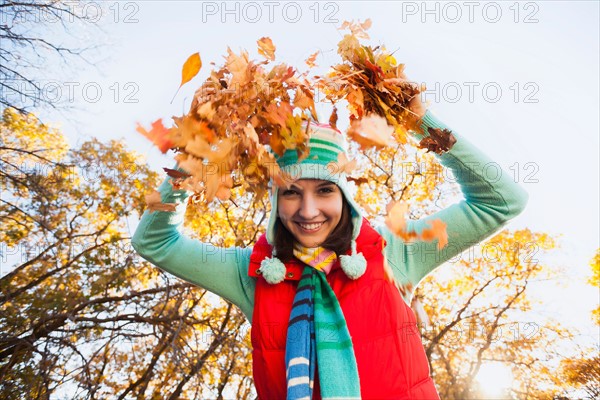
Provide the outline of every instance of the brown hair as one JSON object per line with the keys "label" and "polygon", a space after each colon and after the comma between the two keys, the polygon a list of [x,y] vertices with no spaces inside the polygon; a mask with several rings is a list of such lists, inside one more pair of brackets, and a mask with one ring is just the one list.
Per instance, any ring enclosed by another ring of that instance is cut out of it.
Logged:
{"label": "brown hair", "polygon": [[[351,210],[349,204],[343,196],[343,202],[341,218],[338,224],[321,245],[321,247],[326,248],[333,251],[339,255],[345,254],[350,248],[350,244],[352,239],[353,227],[351,216]],[[276,255],[281,261],[286,262],[290,260],[294,257],[293,250],[295,238],[284,225],[278,216],[274,225],[275,240],[274,247],[276,251]]]}

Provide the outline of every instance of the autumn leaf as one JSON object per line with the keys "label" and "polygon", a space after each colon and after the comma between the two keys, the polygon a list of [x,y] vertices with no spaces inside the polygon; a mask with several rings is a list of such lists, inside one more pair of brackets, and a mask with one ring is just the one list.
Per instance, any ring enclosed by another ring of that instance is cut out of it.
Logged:
{"label": "autumn leaf", "polygon": [[438,251],[445,247],[448,242],[448,238],[446,228],[446,224],[440,219],[434,219],[431,223],[431,228],[425,228],[421,234],[421,239],[428,241],[438,240]]}
{"label": "autumn leaf", "polygon": [[338,119],[337,108],[335,107],[334,106],[331,115],[330,113],[329,121],[328,121],[330,126],[334,129],[337,129],[337,123]]}
{"label": "autumn leaf", "polygon": [[184,179],[190,177],[191,175],[187,173],[178,170],[167,168],[163,168],[163,169],[169,177],[176,179]]}
{"label": "autumn leaf", "polygon": [[160,150],[162,153],[166,153],[173,145],[173,143],[170,139],[168,135],[170,130],[165,127],[162,122],[162,119],[158,119],[152,123],[152,127],[150,131],[147,131],[141,124],[137,123],[136,131],[137,131],[153,142]]}
{"label": "autumn leaf", "polygon": [[188,57],[188,58],[185,62],[182,68],[182,77],[180,85],[177,90],[171,102],[173,101],[178,92],[184,84],[188,82],[196,76],[199,72],[201,68],[202,64],[201,59],[199,53],[195,53]]}
{"label": "autumn leaf", "polygon": [[374,114],[372,114],[360,120],[353,120],[348,131],[348,136],[358,143],[359,143],[362,149],[365,150],[372,147],[381,148],[385,147],[391,144],[391,137],[394,131],[393,127],[389,126],[384,118]]}
{"label": "autumn leaf", "polygon": [[387,215],[385,219],[385,223],[392,233],[398,236],[402,237],[406,237],[406,215],[408,211],[408,204],[401,202],[396,202],[388,205],[388,211]]}
{"label": "autumn leaf", "polygon": [[[362,44],[359,39],[367,39],[371,21],[344,23],[341,28],[351,31],[337,43],[342,62],[333,66],[325,76],[308,77],[307,73],[297,75],[297,69],[282,62],[269,68],[264,67],[275,59],[275,46],[269,37],[257,39],[258,51],[266,60],[258,61],[250,59],[246,50],[235,53],[228,46],[224,64],[211,70],[209,75],[194,95],[189,112],[181,117],[173,117],[174,127],[166,130],[158,120],[149,133],[139,126],[139,131],[155,142],[163,152],[174,149],[181,168],[189,173],[189,177],[173,178],[171,182],[183,189],[192,191],[195,199],[228,198],[230,191],[229,186],[222,183],[225,179],[246,180],[254,182],[249,188],[256,193],[265,193],[273,180],[278,186],[289,181],[281,172],[271,170],[275,162],[273,154],[283,155],[288,150],[296,151],[299,161],[310,156],[307,144],[308,126],[305,122],[311,119],[317,121],[315,89],[334,107],[328,123],[337,130],[338,121],[336,104],[341,101],[347,101],[350,117],[348,135],[364,150],[373,148],[382,149],[392,143],[399,143],[401,152],[407,141],[407,132],[416,127],[418,122],[410,112],[410,103],[421,89],[407,83],[404,68],[382,45],[372,47]],[[199,54],[195,54],[185,62],[182,85],[198,73],[201,66]],[[340,160],[331,168],[348,173],[357,165],[355,161]],[[306,62],[309,67],[314,67],[318,51],[309,56]],[[362,183],[359,177],[355,182]],[[207,173],[210,166],[212,173]]]}
{"label": "autumn leaf", "polygon": [[361,177],[357,178],[351,177],[347,177],[347,180],[350,181],[354,182],[355,185],[360,185],[364,184],[369,183],[369,180],[367,178]]}
{"label": "autumn leaf", "polygon": [[258,47],[258,53],[262,55],[267,59],[271,61],[275,61],[275,51],[276,49],[272,41],[269,37],[263,37],[257,41]]}
{"label": "autumn leaf", "polygon": [[180,87],[195,77],[199,72],[201,68],[202,64],[201,59],[199,53],[195,53],[188,57],[188,58],[184,64],[182,70],[182,78],[181,82]]}
{"label": "autumn leaf", "polygon": [[155,191],[150,194],[146,195],[145,198],[147,209],[151,212],[157,211],[172,212],[176,211],[177,203],[162,203],[161,194],[157,191]]}
{"label": "autumn leaf", "polygon": [[239,56],[235,54],[232,50],[228,48],[228,55],[226,59],[227,65],[226,63],[227,70],[232,74],[228,87],[235,87],[237,83],[237,85],[244,85],[250,80],[248,70],[249,64],[248,53],[244,51]]}
{"label": "autumn leaf", "polygon": [[320,52],[321,51],[317,51],[309,56],[305,61],[305,62],[309,67],[310,69],[318,65],[315,62],[317,57]]}
{"label": "autumn leaf", "polygon": [[429,127],[428,129],[429,135],[420,141],[418,147],[423,148],[438,154],[442,154],[450,150],[457,141],[455,137],[450,130],[446,129],[434,128]]}
{"label": "autumn leaf", "polygon": [[352,172],[352,171],[356,169],[357,163],[356,159],[350,160],[347,157],[344,153],[339,153],[338,156],[337,162],[331,162],[327,164],[327,169],[330,174],[338,174],[343,173],[348,174]]}

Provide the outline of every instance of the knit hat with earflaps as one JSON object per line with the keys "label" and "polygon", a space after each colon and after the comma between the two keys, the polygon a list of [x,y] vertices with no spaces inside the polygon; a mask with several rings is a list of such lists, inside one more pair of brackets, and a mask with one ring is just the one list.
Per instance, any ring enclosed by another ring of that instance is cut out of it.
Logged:
{"label": "knit hat with earflaps", "polygon": [[[360,232],[362,221],[362,213],[359,207],[355,202],[352,194],[349,190],[346,174],[333,166],[339,165],[338,156],[343,153],[347,156],[346,149],[347,145],[344,137],[341,132],[327,125],[311,122],[309,129],[309,156],[300,161],[296,150],[287,150],[281,157],[274,155],[280,168],[294,179],[317,179],[329,181],[335,183],[341,190],[350,207],[353,227],[351,246],[351,255],[340,255],[340,262],[343,270],[349,278],[356,279],[363,275],[366,269],[366,260],[362,253],[357,253],[356,246],[356,239]],[[268,243],[274,247],[272,257],[263,259],[260,270],[262,275],[271,285],[284,281],[286,269],[283,263],[276,256],[274,245],[275,235],[275,223],[278,216],[277,198],[279,188],[274,184],[271,199],[272,208],[266,235]]]}

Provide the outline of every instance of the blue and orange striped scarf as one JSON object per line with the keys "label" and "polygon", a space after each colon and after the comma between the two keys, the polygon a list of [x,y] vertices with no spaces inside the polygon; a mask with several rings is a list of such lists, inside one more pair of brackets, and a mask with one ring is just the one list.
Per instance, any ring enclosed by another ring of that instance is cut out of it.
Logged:
{"label": "blue and orange striped scarf", "polygon": [[337,259],[335,252],[321,248],[307,248],[297,245],[294,249],[294,255],[306,264],[300,281],[297,288],[288,325],[285,357],[287,382],[287,399],[312,399],[315,374],[315,368],[318,362],[318,369],[321,395],[323,399],[360,399],[360,386],[356,361],[351,339],[343,313],[334,292],[327,282],[326,277]]}

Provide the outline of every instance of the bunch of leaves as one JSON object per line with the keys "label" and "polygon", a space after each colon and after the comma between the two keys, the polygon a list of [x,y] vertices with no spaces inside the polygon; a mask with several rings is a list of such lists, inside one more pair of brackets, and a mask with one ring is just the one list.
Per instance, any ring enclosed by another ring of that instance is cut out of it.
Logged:
{"label": "bunch of leaves", "polygon": [[[222,200],[230,197],[232,188],[239,185],[242,178],[255,183],[251,188],[258,193],[266,192],[270,179],[281,185],[287,178],[277,165],[274,154],[282,156],[286,150],[296,150],[300,158],[307,157],[308,130],[302,123],[310,118],[317,119],[311,85],[305,75],[301,75],[292,67],[284,63],[275,64],[275,47],[270,38],[261,38],[258,42],[258,51],[265,59],[261,61],[250,60],[246,50],[238,54],[229,49],[223,65],[211,71],[209,76],[196,92],[189,112],[181,117],[173,117],[175,124],[170,128],[164,127],[161,120],[154,122],[149,132],[139,125],[137,130],[152,140],[164,152],[172,148],[178,153],[175,158],[182,172],[168,171],[178,187],[189,190],[209,202],[215,197]],[[199,72],[201,65],[199,54],[193,54],[183,66],[183,85]]]}
{"label": "bunch of leaves", "polygon": [[[388,145],[392,134],[398,143],[404,144],[408,142],[407,131],[423,133],[419,123],[421,117],[410,109],[409,103],[426,88],[408,80],[404,73],[404,64],[398,64],[392,53],[388,52],[384,46],[373,47],[360,43],[360,39],[370,39],[366,31],[371,27],[371,22],[368,18],[364,23],[344,22],[340,29],[347,29],[351,32],[346,34],[338,44],[338,53],[343,61],[333,66],[330,72],[321,77],[317,76],[316,85],[325,95],[326,99],[334,104],[342,100],[347,100],[350,120],[349,136],[364,148]],[[376,136],[365,134],[365,132],[379,132]]]}
{"label": "bunch of leaves", "polygon": [[[334,107],[328,123],[337,129],[336,105],[341,100],[347,100],[350,113],[350,127],[347,135],[360,146],[361,150],[380,149],[396,144],[403,146],[408,142],[407,131],[423,133],[420,127],[420,116],[411,109],[410,105],[420,93],[421,88],[407,80],[403,72],[404,67],[383,47],[372,47],[360,44],[359,39],[368,38],[366,32],[371,23],[369,19],[365,23],[344,22],[341,28],[351,31],[339,42],[338,52],[342,60],[324,77],[316,76],[311,78],[286,64],[272,64],[275,60],[275,47],[270,38],[264,37],[257,42],[262,61],[250,60],[246,50],[236,55],[229,47],[224,65],[210,71],[210,75],[196,92],[189,112],[181,117],[173,117],[175,124],[172,128],[165,128],[161,120],[154,122],[149,132],[139,125],[137,130],[152,140],[164,152],[174,148],[180,171],[165,169],[170,176],[175,187],[193,192],[192,201],[211,201],[215,197],[221,200],[229,199],[233,188],[252,182],[247,188],[263,198],[271,181],[281,187],[293,181],[276,164],[275,155],[281,156],[288,150],[296,151],[300,161],[308,156],[309,120],[318,121],[312,91],[321,90]],[[423,234],[405,231],[404,216],[399,215],[397,211],[389,215],[395,223],[388,223],[393,232],[407,239],[439,240],[441,248],[445,243],[445,226],[442,222]],[[420,147],[439,153],[450,150],[455,140],[450,131],[433,132],[421,142]],[[181,87],[199,73],[202,63],[197,52],[187,60],[183,67]],[[173,211],[174,205],[161,203],[160,196],[156,191],[146,199],[150,210]],[[332,171],[351,173],[357,164],[342,155],[332,167]],[[306,64],[313,68],[318,51],[306,59]]]}

